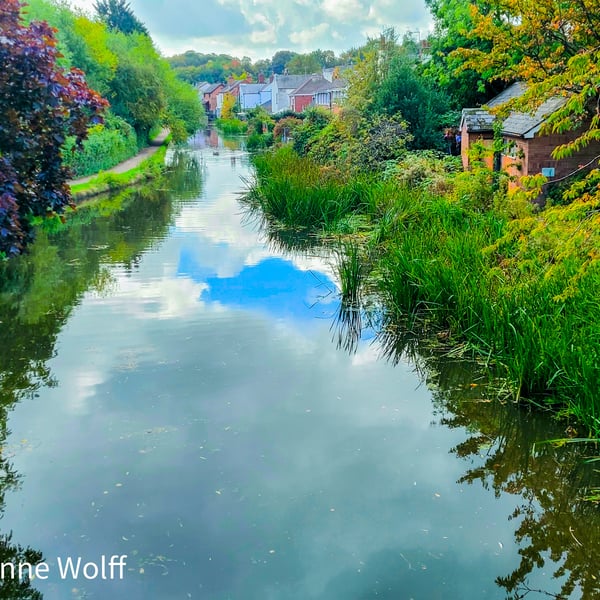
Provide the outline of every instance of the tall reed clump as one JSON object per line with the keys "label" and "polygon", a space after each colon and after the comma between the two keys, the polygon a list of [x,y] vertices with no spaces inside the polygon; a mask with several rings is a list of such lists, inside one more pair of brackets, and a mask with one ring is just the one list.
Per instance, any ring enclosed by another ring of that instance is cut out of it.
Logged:
{"label": "tall reed clump", "polygon": [[566,282],[547,277],[547,270],[540,264],[523,260],[506,267],[506,257],[499,252],[497,243],[506,231],[506,221],[491,212],[482,213],[465,210],[445,199],[421,197],[415,194],[413,205],[419,209],[408,218],[400,218],[386,243],[380,266],[383,275],[381,288],[390,308],[400,314],[431,321],[448,330],[454,339],[467,341],[473,350],[502,366],[508,379],[513,383],[517,398],[525,397],[575,415],[595,434],[600,434],[600,398],[597,392],[597,383],[600,379],[600,325],[589,317],[600,309],[600,276],[589,277],[573,298],[559,298]]}
{"label": "tall reed clump", "polygon": [[[516,401],[521,397],[576,417],[589,429],[585,434],[600,435],[600,395],[596,389],[600,376],[600,319],[596,319],[600,306],[600,209],[580,199],[568,207],[555,207],[534,215],[530,210],[517,217],[509,211],[495,210],[489,202],[465,201],[463,195],[436,196],[423,189],[402,187],[401,178],[376,178],[358,173],[345,173],[296,154],[288,146],[255,158],[256,179],[248,201],[261,208],[269,220],[287,228],[353,233],[344,231],[340,224],[357,221],[370,227],[355,239],[364,239],[374,264],[369,264],[388,311],[405,322],[441,328],[451,341],[459,342],[492,365],[512,383]],[[354,304],[360,272],[361,254],[350,244],[346,261],[339,261],[342,296]]]}
{"label": "tall reed clump", "polygon": [[360,209],[362,193],[361,185],[348,186],[342,181],[339,174],[323,168],[306,157],[299,157],[290,147],[282,147],[273,152],[268,152],[255,157],[256,178],[246,198],[247,202],[261,208],[267,219],[278,222],[290,228],[301,229],[330,229],[342,218]]}

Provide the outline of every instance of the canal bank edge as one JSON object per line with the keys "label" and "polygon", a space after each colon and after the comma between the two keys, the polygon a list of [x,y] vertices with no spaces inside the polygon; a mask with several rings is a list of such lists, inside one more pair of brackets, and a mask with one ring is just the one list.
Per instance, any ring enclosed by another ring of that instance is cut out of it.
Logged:
{"label": "canal bank edge", "polygon": [[75,204],[79,205],[84,201],[107,192],[116,191],[155,177],[159,175],[163,166],[167,148],[171,141],[172,137],[169,129],[164,129],[150,144],[136,155],[107,171],[91,176],[68,182]]}

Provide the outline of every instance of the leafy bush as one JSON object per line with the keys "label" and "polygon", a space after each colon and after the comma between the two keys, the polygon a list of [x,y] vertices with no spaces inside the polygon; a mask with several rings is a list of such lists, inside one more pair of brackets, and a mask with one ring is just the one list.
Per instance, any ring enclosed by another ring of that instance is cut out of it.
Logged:
{"label": "leafy bush", "polygon": [[317,134],[324,129],[333,117],[330,112],[317,107],[306,109],[304,121],[297,127],[294,133],[294,143],[293,141],[294,150],[301,156],[306,155]]}
{"label": "leafy bush", "polygon": [[351,157],[353,165],[362,171],[373,172],[380,172],[385,170],[388,161],[395,161],[405,154],[407,141],[411,139],[407,132],[406,123],[397,117],[376,116],[367,124],[359,138],[356,150]]}
{"label": "leafy bush", "polygon": [[104,126],[100,125],[91,129],[88,138],[81,149],[74,147],[74,138],[67,138],[66,149],[63,155],[65,165],[71,169],[74,177],[82,177],[106,170],[135,155],[138,150],[138,139],[132,126],[122,119],[113,115],[109,115]]}
{"label": "leafy bush", "polygon": [[273,130],[273,134],[274,140],[278,141],[282,141],[284,136],[290,136],[294,137],[295,133],[302,124],[302,120],[296,117],[292,116],[288,116],[281,119],[275,124]]}
{"label": "leafy bush", "polygon": [[254,151],[264,149],[269,147],[273,145],[274,138],[272,133],[263,134],[257,133],[252,133],[246,141],[246,148],[250,151]]}
{"label": "leafy bush", "polygon": [[411,189],[418,189],[441,195],[450,193],[453,189],[453,176],[460,171],[462,166],[459,158],[433,151],[423,151],[409,152],[398,161],[394,163],[385,171],[384,176],[389,179],[393,179],[401,185]]}
{"label": "leafy bush", "polygon": [[226,135],[242,135],[247,132],[248,125],[247,123],[236,118],[230,119],[217,119],[215,123],[217,128]]}
{"label": "leafy bush", "polygon": [[0,252],[7,256],[19,254],[32,234],[31,222],[34,218],[62,212],[71,199],[67,183],[68,171],[62,163],[62,145],[69,134],[79,143],[86,137],[89,124],[101,122],[100,116],[108,103],[88,87],[81,71],[64,69],[58,64],[59,55],[54,31],[47,23],[33,22],[25,27],[21,15],[22,4],[17,0],[4,0],[0,5],[0,116],[0,227]]}

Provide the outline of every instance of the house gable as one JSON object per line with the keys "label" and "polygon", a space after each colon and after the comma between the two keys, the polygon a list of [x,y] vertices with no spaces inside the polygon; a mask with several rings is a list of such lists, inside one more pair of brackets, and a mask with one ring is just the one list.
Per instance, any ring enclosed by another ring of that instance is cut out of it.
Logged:
{"label": "house gable", "polygon": [[[541,135],[540,131],[548,117],[564,106],[569,99],[560,95],[544,101],[533,114],[513,111],[502,121],[501,133],[505,142],[505,152],[494,161],[490,156],[488,166],[495,164],[508,173],[517,181],[523,176],[545,173],[550,181],[570,175],[580,167],[600,155],[600,142],[594,143],[569,157],[559,160],[553,158],[552,153],[556,147],[573,141],[581,132],[571,131],[560,134],[553,133]],[[461,154],[464,168],[469,169],[469,152],[474,142],[479,141],[491,147],[494,135],[494,124],[497,118],[486,109],[499,107],[511,100],[521,97],[527,89],[524,83],[517,82],[487,103],[483,108],[463,108],[460,128],[462,137]]]}

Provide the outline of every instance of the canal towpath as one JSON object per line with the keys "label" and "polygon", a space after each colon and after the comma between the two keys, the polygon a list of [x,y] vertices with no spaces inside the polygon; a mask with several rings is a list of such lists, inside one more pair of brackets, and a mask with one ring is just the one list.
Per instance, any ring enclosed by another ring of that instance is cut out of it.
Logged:
{"label": "canal towpath", "polygon": [[[128,159],[105,171],[103,173],[121,174],[125,173],[136,168],[145,160],[154,155],[165,142],[170,134],[169,128],[163,128],[158,135],[154,138],[147,147],[143,148],[139,153]],[[72,187],[88,183],[98,177],[98,173],[92,175],[68,181],[68,185]]]}

